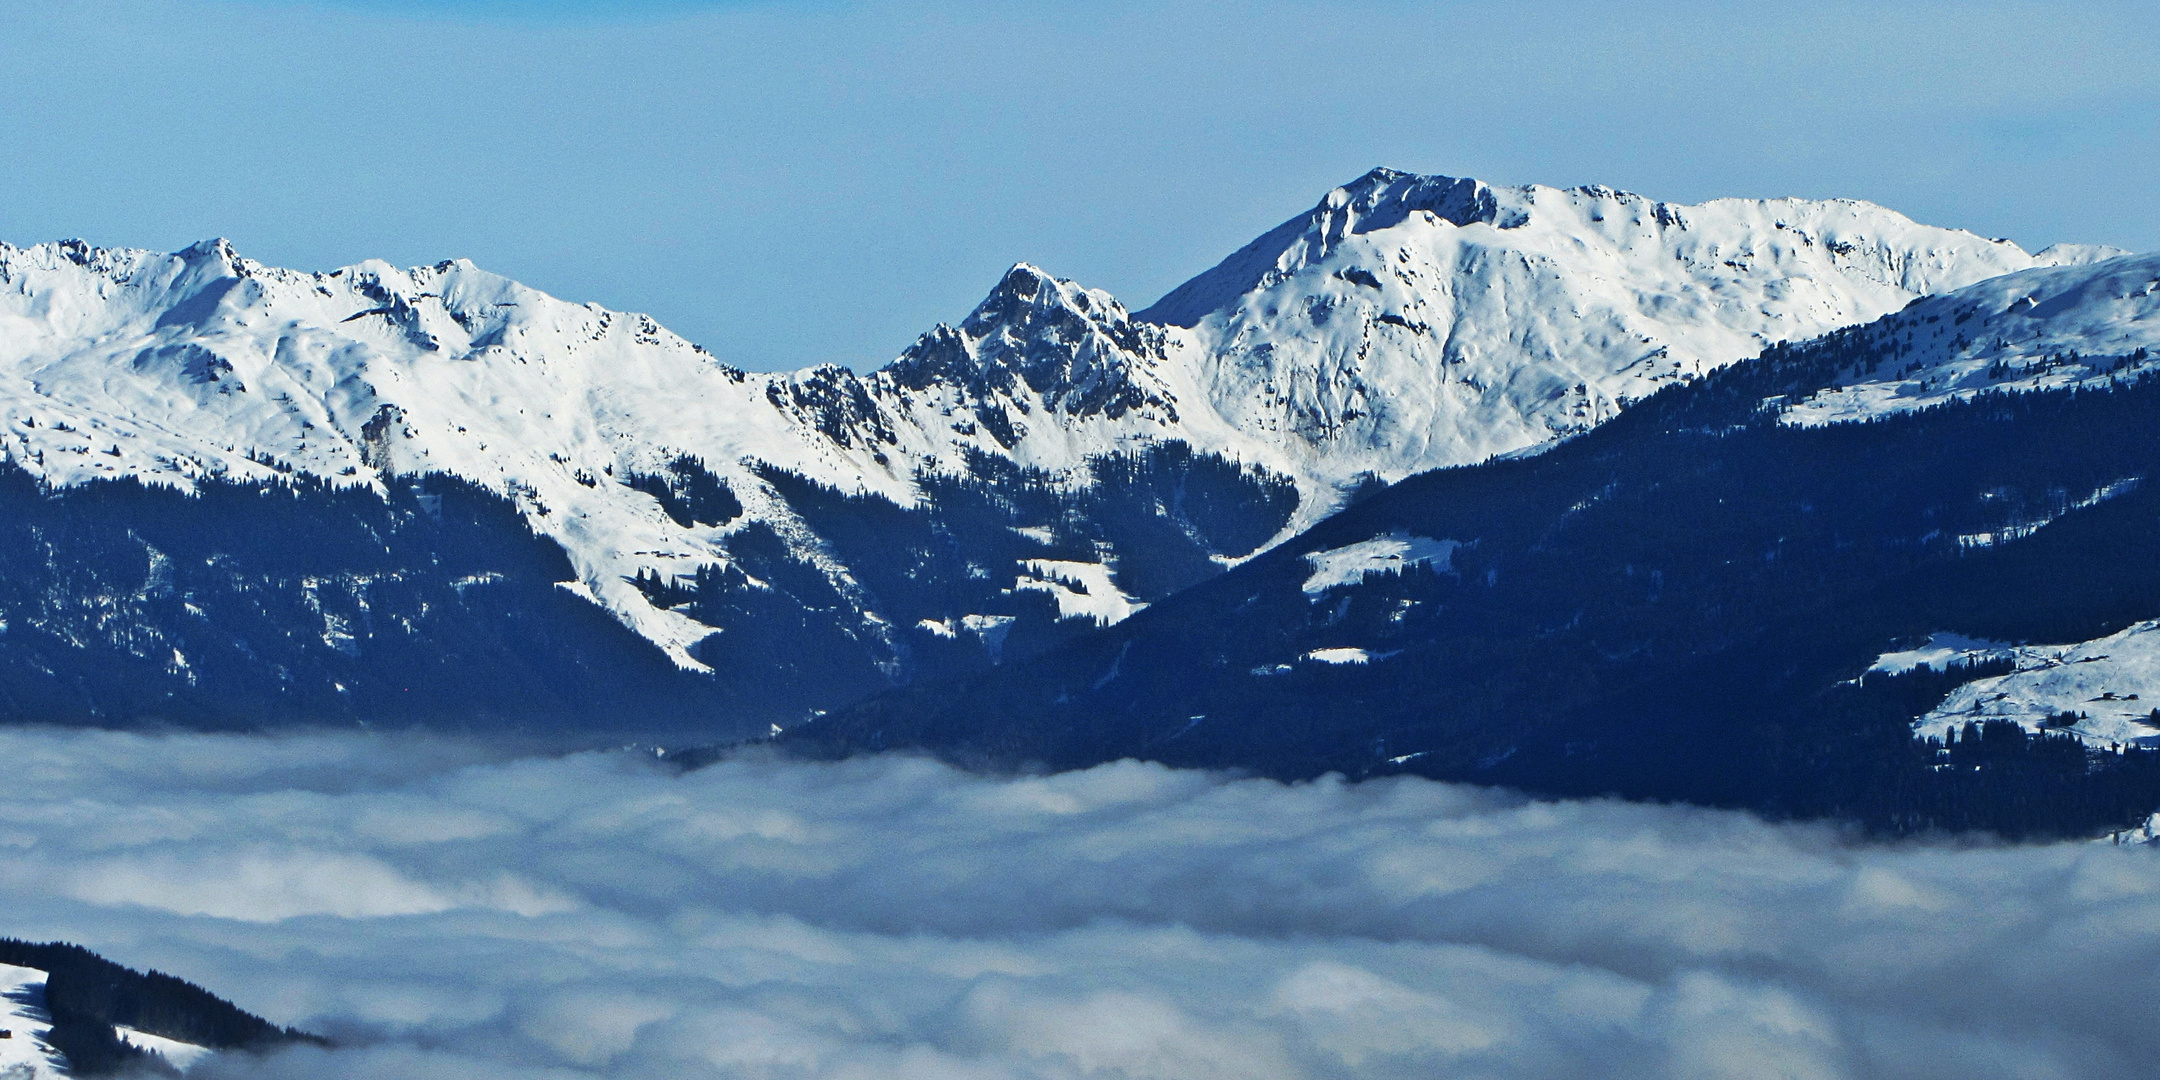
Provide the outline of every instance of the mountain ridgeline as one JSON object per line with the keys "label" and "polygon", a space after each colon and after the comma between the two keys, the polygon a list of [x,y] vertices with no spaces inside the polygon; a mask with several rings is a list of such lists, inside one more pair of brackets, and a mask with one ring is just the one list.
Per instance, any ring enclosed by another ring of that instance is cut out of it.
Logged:
{"label": "mountain ridgeline", "polygon": [[0,719],[246,729],[292,724],[409,725],[564,742],[726,743],[769,736],[809,754],[914,746],[992,768],[1070,767],[1130,756],[1288,777],[1403,773],[1861,819],[1886,829],[1979,828],[2033,835],[2096,829],[2160,806],[2136,692],[2110,690],[2108,726],[2022,725],[1982,712],[1935,744],[1913,738],[1913,720],[1992,670],[1994,651],[1918,670],[1877,659],[1947,632],[2004,642],[2090,641],[2160,615],[2149,559],[2160,264],[2103,248],[2020,249],[1853,201],[1719,200],[1687,207],[1602,188],[1505,187],[1375,169],[1136,314],[1109,295],[1019,264],[965,320],[933,329],[885,367],[760,374],[729,366],[642,316],[563,302],[460,262],[305,273],[254,264],[219,240],[168,255],[65,243],[0,250]]}
{"label": "mountain ridgeline", "polygon": [[[296,558],[295,601],[228,627],[212,605],[133,599],[175,537],[137,544],[125,530],[72,552],[18,531],[9,625],[30,640],[12,714],[55,720],[404,722],[423,715],[544,729],[587,707],[595,733],[698,716],[713,740],[757,734],[898,686],[983,671],[1122,618],[1314,524],[1359,492],[1432,468],[1471,463],[1591,429],[1641,397],[1788,341],[1876,318],[1923,296],[2031,267],[2081,263],[2102,252],[2058,248],[2036,254],[1853,201],[1723,200],[1686,207],[1601,188],[1510,187],[1376,170],[1338,189],[1137,316],[1109,295],[1020,264],[964,320],[934,328],[884,368],[761,374],[733,368],[643,316],[565,302],[457,261],[401,270],[376,261],[319,274],[264,267],[215,240],[170,255],[66,243],[0,249],[0,457],[78,513],[100,498],[205,524],[220,545],[190,558],[270,561],[287,537],[244,529],[248,491],[286,492],[285,516],[321,555]],[[501,549],[538,559],[535,535],[563,556],[547,572],[686,676],[650,672],[538,581],[502,588],[468,582],[400,617],[417,627],[518,590],[523,630],[406,631],[388,590],[433,578],[413,508],[478,504]],[[425,679],[419,639],[457,643],[469,680]],[[87,595],[115,597],[109,615],[70,622],[58,609]],[[236,697],[203,690],[225,668]]]}

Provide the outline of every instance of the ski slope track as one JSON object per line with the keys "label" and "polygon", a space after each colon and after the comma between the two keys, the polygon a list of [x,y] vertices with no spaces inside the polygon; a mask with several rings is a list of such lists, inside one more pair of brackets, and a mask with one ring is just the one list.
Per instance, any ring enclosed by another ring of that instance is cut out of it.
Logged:
{"label": "ski slope track", "polygon": [[[895,633],[823,538],[768,479],[771,466],[835,489],[917,507],[930,475],[976,475],[993,460],[1088,484],[1091,459],[1172,443],[1289,478],[1300,501],[1277,540],[1325,516],[1357,485],[1536,447],[1603,422],[1629,401],[1786,341],[1877,318],[1921,297],[2031,268],[2092,261],[2109,251],[2063,247],[2036,254],[1856,201],[1724,200],[1682,207],[1603,188],[1503,187],[1375,169],[1134,316],[1111,296],[1018,264],[958,326],[938,325],[896,360],[866,375],[835,365],[767,375],[732,367],[645,317],[557,299],[459,260],[403,270],[375,260],[321,274],[266,267],[213,240],[170,254],[60,243],[0,248],[0,453],[56,488],[123,476],[186,490],[208,478],[269,482],[301,474],[382,491],[433,472],[459,476],[514,501],[531,527],[565,549],[579,580],[567,583],[691,670],[705,667],[692,650],[715,629],[654,599],[631,579],[681,580],[698,568],[731,566],[730,537],[761,523],[830,580],[869,638]],[[662,473],[684,455],[702,461],[744,508],[723,523],[682,522],[630,479]],[[1153,599],[1117,578],[1119,551],[1103,549],[1096,572],[1067,566],[1065,579],[1098,582],[1075,613],[1110,621]],[[987,569],[1030,588],[1026,565]]]}

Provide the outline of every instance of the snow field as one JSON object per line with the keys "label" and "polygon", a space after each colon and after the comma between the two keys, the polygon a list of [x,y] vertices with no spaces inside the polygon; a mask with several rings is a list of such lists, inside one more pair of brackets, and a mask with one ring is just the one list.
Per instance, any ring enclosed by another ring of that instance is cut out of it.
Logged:
{"label": "snow field", "polygon": [[1306,555],[1306,559],[1313,570],[1302,585],[1302,591],[1316,602],[1329,588],[1360,583],[1367,573],[1399,574],[1412,566],[1429,565],[1443,573],[1449,572],[1453,552],[1463,545],[1455,540],[1436,540],[1404,534],[1392,533],[1371,540]]}
{"label": "snow field", "polygon": [[[1963,640],[1949,635],[1936,635],[1949,651],[1934,667],[1977,659],[2010,658],[2018,666],[2014,673],[1972,681],[1954,690],[1941,704],[1914,723],[1916,734],[1939,738],[1971,721],[2004,720],[2015,722],[2029,732],[2059,729],[2096,746],[2160,746],[2160,634],[2160,622],[2144,622],[2095,641],[2066,645],[2005,646],[1998,643],[1976,643],[1960,651],[1952,648]],[[2072,725],[2052,726],[2067,713],[2078,717]]]}
{"label": "snow field", "polygon": [[40,1038],[50,1024],[43,1007],[46,972],[0,963],[0,1029],[8,1032],[10,1037],[0,1040],[0,1080],[49,1080],[67,1075],[59,1068],[59,1057]]}
{"label": "snow field", "polygon": [[214,1056],[215,1052],[206,1047],[144,1032],[120,1024],[115,1030],[122,1039],[136,1046],[157,1053],[167,1062],[183,1073],[189,1072],[197,1065]]}
{"label": "snow field", "polygon": [[2062,390],[2143,375],[2160,361],[2160,255],[2114,255],[2100,261],[2009,274],[1913,304],[1883,327],[1885,341],[1905,350],[1870,373],[1846,373],[1835,385],[1783,408],[1782,422],[1803,426],[1866,420],[1995,391]]}

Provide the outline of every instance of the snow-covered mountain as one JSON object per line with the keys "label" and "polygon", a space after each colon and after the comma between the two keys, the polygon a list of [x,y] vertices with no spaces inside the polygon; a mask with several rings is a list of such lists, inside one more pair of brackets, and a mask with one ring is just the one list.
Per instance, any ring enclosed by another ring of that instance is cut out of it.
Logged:
{"label": "snow-covered mountain", "polygon": [[1365,467],[1390,480],[1421,469],[1472,462],[1587,429],[1661,386],[1755,355],[1768,343],[1800,340],[1898,310],[1915,298],[2031,267],[2090,261],[2113,251],[2060,245],[2032,256],[2009,242],[1926,226],[1865,202],[1725,199],[1684,207],[1605,188],[1494,187],[1476,181],[1375,170],[1171,293],[1140,316],[1188,329],[1216,411],[1331,478]]}
{"label": "snow-covered mountain", "polygon": [[[2010,243],[1923,225],[1866,202],[1732,199],[1681,207],[1603,188],[1515,188],[1374,170],[1134,316],[1109,295],[1017,265],[965,321],[933,329],[891,364],[864,375],[836,366],[762,375],[731,367],[645,317],[562,301],[459,261],[403,270],[375,261],[322,274],[263,267],[214,240],[171,255],[64,243],[0,249],[0,454],[55,487],[125,476],[187,488],[209,479],[273,481],[300,474],[379,489],[449,473],[514,501],[531,527],[562,546],[584,594],[690,670],[719,666],[713,635],[765,634],[777,592],[891,681],[952,642],[990,658],[1038,600],[1050,614],[1117,618],[1322,517],[1358,485],[1532,447],[1602,422],[1628,401],[1785,341],[1876,318],[1922,296],[2015,271],[2096,257],[2090,249],[2025,252]],[[868,564],[916,561],[909,583],[941,575],[977,583],[930,599],[902,599]],[[937,493],[966,489],[1005,538],[995,550],[951,523]],[[888,506],[937,540],[880,547],[847,531]],[[1108,522],[1097,494],[1113,485],[1161,526],[1145,538]],[[959,553],[933,567],[939,543]]]}
{"label": "snow-covered mountain", "polygon": [[[2008,835],[2077,835],[2144,821],[2160,795],[2160,478],[2160,256],[2125,256],[1992,278],[1663,390],[1601,426],[1540,452],[1422,473],[1359,501],[1218,577],[1063,646],[950,685],[909,687],[784,732],[779,742],[817,754],[906,745],[987,766],[1082,767],[1127,757],[1296,778],[1409,772],[1565,794],[1613,793],[1857,819],[1887,830],[1996,829]],[[1824,423],[1824,401],[1849,407]]]}

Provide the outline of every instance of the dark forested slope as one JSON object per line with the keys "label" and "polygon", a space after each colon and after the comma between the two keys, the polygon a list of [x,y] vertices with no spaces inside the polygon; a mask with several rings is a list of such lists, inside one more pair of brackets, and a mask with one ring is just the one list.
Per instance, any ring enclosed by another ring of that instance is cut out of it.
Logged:
{"label": "dark forested slope", "polygon": [[[713,673],[691,672],[563,584],[578,578],[560,546],[534,533],[511,500],[440,474],[397,481],[383,494],[301,478],[278,484],[203,482],[194,495],[123,479],[55,489],[0,461],[0,721],[239,729],[299,723],[391,725],[572,739],[737,740],[920,678],[964,674],[1048,648],[1095,625],[1092,617],[1065,609],[1087,586],[1061,579],[1062,566],[1090,566],[1115,549],[1115,588],[1154,599],[1221,572],[1219,557],[1247,553],[1277,534],[1297,505],[1286,479],[1171,443],[1091,459],[1083,486],[986,458],[968,475],[926,475],[922,502],[905,508],[875,494],[839,492],[772,466],[761,475],[820,539],[821,563],[761,522],[740,523],[728,540],[734,562],[633,580],[653,600],[717,631],[690,649]],[[628,477],[625,482],[665,494],[666,512],[708,525],[734,521],[741,506],[696,460],[681,459],[665,475]]]}
{"label": "dark forested slope", "polygon": [[161,1059],[135,1046],[114,1029],[116,1025],[215,1050],[264,1050],[295,1041],[322,1042],[316,1036],[274,1025],[193,984],[159,972],[139,972],[114,963],[79,946],[58,942],[36,943],[0,937],[0,963],[46,972],[45,1005],[52,1027],[41,1035],[45,1043],[65,1056],[71,1075],[78,1077],[178,1073]]}
{"label": "dark forested slope", "polygon": [[531,532],[510,503],[462,483],[435,476],[381,495],[300,480],[288,485],[204,484],[195,496],[118,480],[49,492],[25,473],[0,463],[0,721],[238,728],[287,723],[429,725],[448,730],[533,733],[640,731],[733,738],[725,686],[680,671],[648,643],[555,583],[574,578],[560,548]]}

